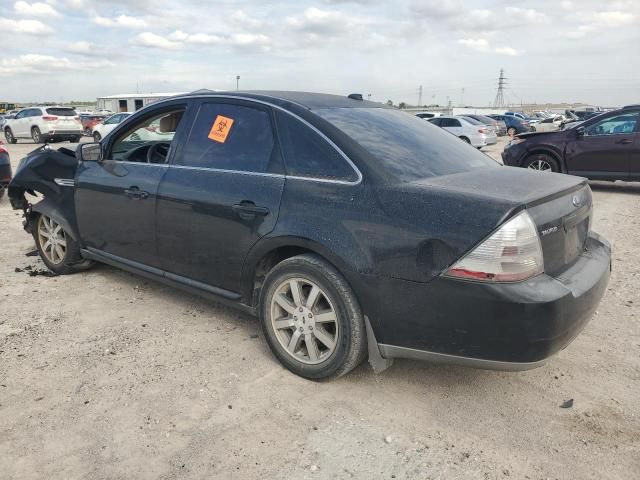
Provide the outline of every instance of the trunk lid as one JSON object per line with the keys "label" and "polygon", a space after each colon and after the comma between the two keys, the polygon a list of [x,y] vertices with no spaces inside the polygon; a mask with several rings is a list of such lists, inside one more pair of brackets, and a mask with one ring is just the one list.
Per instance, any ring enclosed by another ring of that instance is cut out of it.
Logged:
{"label": "trunk lid", "polygon": [[497,203],[504,207],[504,216],[495,227],[497,227],[519,210],[525,207],[536,225],[541,242],[544,257],[545,273],[556,277],[572,264],[584,249],[591,223],[592,205],[592,195],[586,179],[568,175],[533,171],[517,168],[505,167],[494,169],[486,169],[445,176],[423,179],[412,184],[425,188],[440,188],[473,198],[480,210],[486,205],[491,205],[494,210]]}

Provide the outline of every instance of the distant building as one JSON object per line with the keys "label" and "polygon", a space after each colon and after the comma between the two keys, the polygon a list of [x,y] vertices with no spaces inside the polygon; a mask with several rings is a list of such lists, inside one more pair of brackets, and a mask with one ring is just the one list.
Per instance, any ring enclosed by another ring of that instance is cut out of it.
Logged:
{"label": "distant building", "polygon": [[123,94],[101,97],[97,97],[96,110],[108,110],[112,112],[134,112],[150,104],[165,98],[185,93],[183,92],[176,92],[178,93],[130,94]]}

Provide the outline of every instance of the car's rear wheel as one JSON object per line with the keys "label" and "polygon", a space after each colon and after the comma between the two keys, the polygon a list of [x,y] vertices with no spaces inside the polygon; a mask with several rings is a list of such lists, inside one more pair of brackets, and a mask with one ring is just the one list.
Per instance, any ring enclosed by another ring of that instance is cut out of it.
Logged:
{"label": "car's rear wheel", "polygon": [[334,267],[317,255],[305,254],[285,260],[274,267],[265,278],[260,300],[260,317],[264,333],[271,350],[286,368],[303,377],[310,379],[322,379],[341,376],[352,370],[364,359],[366,351],[366,336],[363,316],[356,298],[346,281]]}
{"label": "car's rear wheel", "polygon": [[510,127],[509,129],[508,127],[507,134],[510,136],[514,136],[518,133],[517,132],[516,128],[512,127]]}
{"label": "car's rear wheel", "polygon": [[81,141],[82,137],[82,135],[78,135],[78,136],[73,137],[71,141],[73,143],[79,143]]}
{"label": "car's rear wheel", "polygon": [[470,144],[471,142],[469,138],[464,136],[460,136],[462,137],[458,137],[462,140],[465,141],[465,142]]}
{"label": "car's rear wheel", "polygon": [[96,143],[101,141],[101,137],[102,138],[99,132],[94,132],[93,135],[94,140]]}
{"label": "car's rear wheel", "polygon": [[82,258],[80,252],[80,246],[64,229],[57,221],[45,215],[39,215],[35,223],[35,228],[33,234],[40,257],[48,268],[55,273],[60,274],[68,274],[88,268],[91,264],[91,262]]}
{"label": "car's rear wheel", "polygon": [[532,170],[550,172],[560,172],[559,166],[556,160],[548,154],[539,153],[529,156],[525,161],[525,167]]}
{"label": "car's rear wheel", "polygon": [[40,129],[37,127],[33,127],[31,131],[31,136],[34,142],[34,143],[38,144],[42,142],[42,137]]}
{"label": "car's rear wheel", "polygon": [[17,139],[13,134],[11,129],[10,128],[6,128],[4,132],[6,141],[11,144],[15,144],[17,143]]}

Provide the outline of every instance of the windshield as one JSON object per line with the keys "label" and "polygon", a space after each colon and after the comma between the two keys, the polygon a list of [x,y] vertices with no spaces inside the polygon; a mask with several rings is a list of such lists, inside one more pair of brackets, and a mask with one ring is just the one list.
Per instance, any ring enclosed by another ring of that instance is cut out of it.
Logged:
{"label": "windshield", "polygon": [[385,173],[407,183],[421,178],[447,175],[469,171],[474,169],[499,166],[498,163],[448,132],[408,113],[397,110],[378,108],[331,108],[314,110],[315,113],[345,133],[366,150],[380,163]]}

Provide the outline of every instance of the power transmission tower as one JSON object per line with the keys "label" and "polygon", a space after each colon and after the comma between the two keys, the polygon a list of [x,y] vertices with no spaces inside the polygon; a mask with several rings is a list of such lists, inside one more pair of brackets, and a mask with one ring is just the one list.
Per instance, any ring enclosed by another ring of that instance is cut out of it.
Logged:
{"label": "power transmission tower", "polygon": [[507,78],[504,75],[504,69],[500,69],[500,75],[498,81],[498,89],[494,100],[493,107],[496,108],[505,108],[504,91],[507,83],[506,82]]}
{"label": "power transmission tower", "polygon": [[421,84],[418,89],[418,94],[419,98],[418,105],[421,106],[422,106],[423,87]]}

